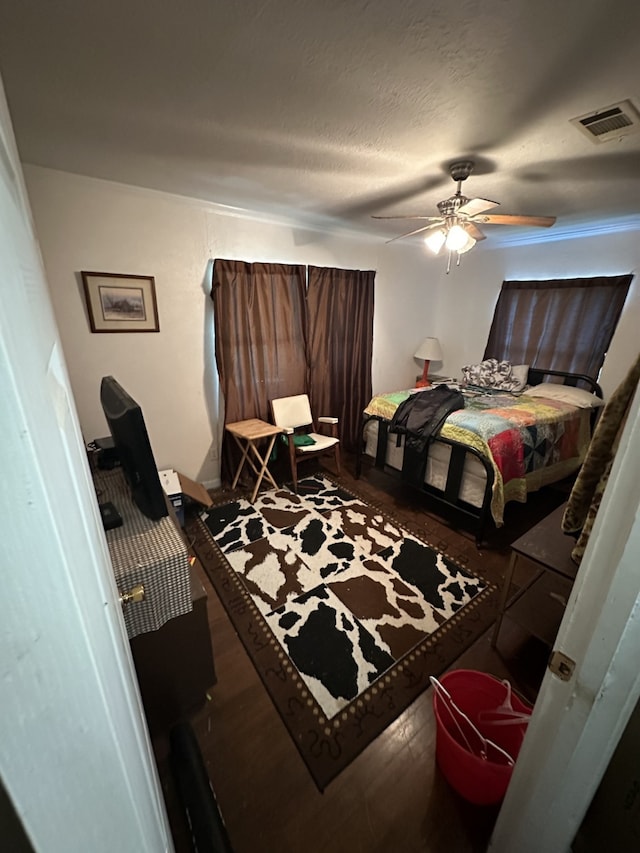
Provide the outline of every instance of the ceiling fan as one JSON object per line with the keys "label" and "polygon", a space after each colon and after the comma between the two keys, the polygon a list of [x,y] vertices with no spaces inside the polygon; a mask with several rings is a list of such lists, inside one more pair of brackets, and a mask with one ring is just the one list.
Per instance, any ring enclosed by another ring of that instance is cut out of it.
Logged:
{"label": "ceiling fan", "polygon": [[425,239],[426,246],[437,255],[444,246],[449,255],[447,270],[449,272],[452,253],[456,252],[458,256],[457,264],[461,255],[473,248],[477,241],[487,239],[477,224],[489,224],[551,227],[555,222],[557,217],[504,214],[492,214],[486,212],[498,206],[498,202],[480,198],[470,199],[461,193],[462,184],[472,172],[475,164],[470,159],[452,163],[449,167],[449,173],[454,182],[458,184],[455,194],[437,204],[440,216],[407,215],[403,216],[372,216],[377,219],[411,219],[425,221],[427,224],[386,241],[391,242],[427,231],[431,232]]}

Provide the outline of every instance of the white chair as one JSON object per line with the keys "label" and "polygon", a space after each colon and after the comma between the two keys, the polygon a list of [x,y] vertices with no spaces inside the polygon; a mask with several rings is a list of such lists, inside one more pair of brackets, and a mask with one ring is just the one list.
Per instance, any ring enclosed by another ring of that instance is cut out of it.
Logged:
{"label": "white chair", "polygon": [[[271,407],[274,424],[282,429],[287,441],[294,489],[296,493],[298,484],[297,467],[300,461],[324,453],[333,449],[337,474],[340,475],[340,462],[338,428],[338,417],[318,417],[317,423],[330,426],[331,435],[317,433],[312,415],[308,395],[302,394],[271,400]],[[314,443],[303,444],[309,437]]]}

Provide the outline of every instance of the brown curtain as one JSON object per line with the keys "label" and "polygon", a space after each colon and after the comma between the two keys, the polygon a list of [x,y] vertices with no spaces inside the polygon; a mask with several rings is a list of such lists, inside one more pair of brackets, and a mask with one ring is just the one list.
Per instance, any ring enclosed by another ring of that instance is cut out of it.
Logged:
{"label": "brown curtain", "polygon": [[[272,398],[307,392],[305,266],[216,259],[213,268],[212,296],[214,307],[216,360],[225,406],[225,423],[254,418],[271,421],[269,402]],[[224,435],[221,465],[223,480],[231,480],[235,471],[237,454],[234,442]]]}
{"label": "brown curtain", "polygon": [[355,451],[360,433],[362,412],[372,396],[371,366],[372,356],[375,272],[324,268],[309,266],[308,272],[307,310],[308,324],[309,394],[314,415],[338,417],[341,442],[346,451]]}
{"label": "brown curtain", "polygon": [[505,281],[497,302],[484,357],[510,361],[514,364],[528,364],[545,368],[586,374],[596,380],[615,329],[633,276],[620,276],[541,281]]}

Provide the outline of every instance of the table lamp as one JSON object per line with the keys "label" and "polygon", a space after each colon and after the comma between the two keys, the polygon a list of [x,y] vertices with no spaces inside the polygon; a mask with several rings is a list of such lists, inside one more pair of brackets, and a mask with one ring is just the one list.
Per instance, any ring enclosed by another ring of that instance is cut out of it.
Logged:
{"label": "table lamp", "polygon": [[431,384],[428,378],[429,365],[431,360],[441,361],[442,357],[442,351],[438,339],[433,337],[426,337],[414,353],[414,357],[424,359],[423,375],[416,383],[416,387],[427,387]]}

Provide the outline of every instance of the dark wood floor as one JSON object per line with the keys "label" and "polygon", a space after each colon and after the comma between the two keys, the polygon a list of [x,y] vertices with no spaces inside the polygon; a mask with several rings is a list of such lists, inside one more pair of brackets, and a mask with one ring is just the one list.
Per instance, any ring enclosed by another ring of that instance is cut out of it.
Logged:
{"label": "dark wood floor", "polygon": [[[218,682],[209,692],[205,706],[190,717],[235,853],[325,853],[357,853],[439,851],[484,851],[498,812],[495,807],[472,806],[452,791],[435,764],[435,730],[431,688],[423,694],[320,794],[250,661],[205,573],[201,572],[208,596],[208,611]],[[352,464],[348,459],[343,474],[345,485],[353,484],[372,499],[383,502],[398,519],[420,524],[430,542],[446,542],[450,556],[482,563],[483,571],[496,582],[504,575],[509,555],[509,543],[550,511],[565,497],[559,491],[545,490],[524,506],[509,507],[504,528],[491,538],[490,546],[478,551],[472,534],[453,530],[428,509],[427,501],[379,472],[370,470],[355,484]],[[534,701],[549,651],[505,619],[497,652],[490,647],[490,632],[481,637],[451,668],[473,668],[507,678],[524,697]],[[168,765],[166,737],[160,736],[153,741],[177,852],[192,850]]]}

